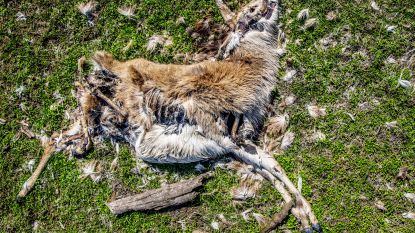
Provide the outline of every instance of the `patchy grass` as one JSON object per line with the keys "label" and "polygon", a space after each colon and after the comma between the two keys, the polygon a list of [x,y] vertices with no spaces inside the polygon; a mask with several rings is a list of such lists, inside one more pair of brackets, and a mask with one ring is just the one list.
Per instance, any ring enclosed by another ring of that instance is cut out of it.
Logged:
{"label": "patchy grass", "polygon": [[[77,73],[77,59],[84,55],[88,57],[96,50],[107,50],[120,59],[129,59],[141,56],[159,62],[172,62],[174,54],[194,51],[192,40],[185,32],[186,26],[175,25],[176,18],[183,15],[188,26],[210,14],[217,21],[221,20],[213,1],[177,1],[173,4],[158,0],[134,1],[100,1],[94,27],[88,27],[85,17],[75,8],[79,1],[0,1],[0,87],[0,117],[7,122],[0,125],[0,230],[8,232],[37,230],[42,231],[153,231],[157,232],[182,231],[182,222],[187,232],[196,229],[211,231],[210,224],[221,212],[234,225],[228,226],[221,224],[221,231],[238,232],[259,231],[255,219],[245,222],[239,213],[251,207],[267,216],[281,208],[281,196],[268,185],[264,185],[258,197],[241,204],[234,204],[229,193],[230,187],[237,184],[237,177],[230,172],[216,169],[215,177],[208,182],[195,202],[183,209],[160,212],[132,213],[117,217],[111,215],[104,203],[111,198],[112,186],[118,183],[130,190],[141,191],[143,183],[142,176],[133,174],[131,170],[135,165],[127,147],[121,147],[120,167],[113,176],[100,183],[80,179],[79,161],[60,154],[53,157],[32,191],[22,204],[15,203],[15,198],[22,184],[31,175],[26,165],[30,159],[39,159],[42,151],[39,141],[27,139],[19,133],[20,121],[25,120],[35,132],[43,131],[48,134],[65,127],[64,110],[77,105],[71,94],[73,83],[82,76]],[[381,11],[371,10],[370,1],[303,1],[283,1],[282,26],[289,40],[286,56],[282,59],[280,73],[282,77],[287,68],[299,70],[292,83],[280,81],[277,88],[280,94],[292,93],[298,97],[296,103],[285,110],[290,116],[290,130],[297,134],[293,146],[285,152],[276,156],[293,180],[300,174],[304,181],[303,193],[310,201],[326,232],[413,232],[415,221],[402,218],[402,212],[415,211],[415,204],[405,200],[402,194],[415,191],[415,101],[414,92],[398,86],[398,80],[402,71],[402,79],[413,80],[409,70],[398,64],[385,63],[390,55],[397,60],[415,46],[415,7],[410,1],[377,1]],[[149,173],[154,179],[144,188],[157,187],[162,182],[195,175],[193,165],[181,166],[163,166]],[[148,37],[164,32],[172,36],[174,44],[163,52],[148,53],[144,48]],[[114,150],[109,144],[88,154],[83,160],[96,159],[103,161],[103,166],[108,168],[114,156]],[[303,8],[310,8],[310,17],[319,19],[315,30],[304,30],[295,15]],[[328,115],[314,120],[308,114],[305,106],[311,103],[326,107]],[[117,12],[117,6],[135,5],[138,21],[130,20]],[[306,139],[316,129],[326,134],[326,139],[315,144]],[[291,216],[279,230],[299,231],[297,221]],[[408,179],[400,180],[395,177],[402,166],[409,167]],[[397,128],[388,129],[384,123],[397,120]],[[325,16],[332,10],[338,16],[329,22]],[[385,206],[385,211],[377,209],[374,204],[381,200]],[[397,25],[395,32],[386,32],[386,25]],[[26,20],[18,21],[16,16],[19,11],[26,16]],[[132,48],[124,53],[122,49],[133,40]],[[57,92],[65,98],[61,104],[55,97]],[[238,6],[237,0],[230,3],[233,9]]]}

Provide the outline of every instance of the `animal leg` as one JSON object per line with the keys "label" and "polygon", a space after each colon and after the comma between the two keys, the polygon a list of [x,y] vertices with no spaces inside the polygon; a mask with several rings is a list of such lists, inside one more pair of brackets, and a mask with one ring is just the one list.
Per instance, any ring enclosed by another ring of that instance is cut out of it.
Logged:
{"label": "animal leg", "polygon": [[[268,232],[276,228],[281,221],[285,218],[282,214],[284,214],[286,209],[289,205],[291,208],[287,211],[291,210],[291,212],[297,219],[301,224],[302,228],[306,231],[310,231],[311,230],[307,216],[305,212],[300,208],[301,204],[297,202],[295,207],[294,205],[294,201],[292,197],[283,184],[270,173],[264,169],[257,169],[258,173],[262,175],[266,179],[270,181],[282,196],[285,202],[285,204],[282,211],[274,216],[268,226],[261,231]],[[298,200],[298,198],[295,199]]]}
{"label": "animal leg", "polygon": [[38,165],[35,170],[30,177],[23,185],[22,189],[21,190],[17,196],[17,200],[19,201],[24,197],[26,196],[28,192],[32,189],[36,181],[41,173],[45,167],[48,161],[54,153],[56,149],[51,139],[49,139],[44,148],[44,152],[40,160]]}
{"label": "animal leg", "polygon": [[249,153],[243,149],[238,147],[236,150],[234,145],[228,148],[232,148],[236,156],[245,162],[249,164],[253,165],[259,169],[267,171],[283,183],[287,189],[296,199],[296,203],[298,208],[294,208],[293,214],[300,219],[303,226],[306,231],[310,231],[311,229],[309,225],[308,220],[305,216],[309,218],[312,225],[317,231],[321,231],[321,228],[311,208],[311,206],[301,194],[287,176],[282,168],[275,159],[271,156],[267,154],[257,147],[250,145],[255,148],[255,153]]}
{"label": "animal leg", "polygon": [[97,108],[97,102],[95,97],[91,93],[91,92],[84,88],[81,84],[77,83],[76,85],[78,88],[78,92],[77,92],[79,104],[80,104],[81,112],[80,119],[83,136],[83,140],[71,151],[75,155],[81,155],[88,151],[92,146],[92,141],[90,137],[89,130],[89,126],[91,126],[93,122],[92,114],[93,110]]}
{"label": "animal leg", "polygon": [[221,0],[216,0],[216,4],[218,7],[222,16],[225,21],[226,24],[233,30],[235,26],[235,13],[232,12],[225,3]]}

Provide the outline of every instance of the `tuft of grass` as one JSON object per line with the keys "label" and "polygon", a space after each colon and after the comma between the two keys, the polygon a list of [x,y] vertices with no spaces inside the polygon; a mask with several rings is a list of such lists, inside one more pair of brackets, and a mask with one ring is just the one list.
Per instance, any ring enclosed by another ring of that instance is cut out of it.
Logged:
{"label": "tuft of grass", "polygon": [[[89,27],[85,16],[78,12],[77,5],[82,1],[36,1],[0,1],[0,118],[7,122],[0,125],[0,230],[7,232],[32,231],[86,231],[161,232],[202,230],[211,231],[210,224],[214,220],[220,222],[217,215],[222,213],[234,225],[228,226],[220,223],[220,230],[226,232],[254,232],[260,229],[253,218],[245,223],[240,213],[249,208],[268,216],[280,210],[282,198],[269,184],[265,184],[257,198],[237,204],[232,201],[229,190],[238,183],[235,175],[227,171],[215,170],[215,177],[206,184],[197,200],[183,208],[157,212],[131,213],[116,217],[111,214],[105,204],[111,197],[115,183],[121,183],[124,188],[138,193],[143,190],[143,175],[131,173],[135,163],[128,148],[121,147],[119,169],[109,178],[100,183],[80,179],[79,161],[60,153],[53,157],[32,191],[22,204],[14,201],[22,184],[31,175],[26,165],[30,159],[39,159],[42,151],[39,141],[27,139],[19,133],[20,121],[26,120],[35,132],[50,134],[66,126],[68,122],[63,117],[65,109],[77,106],[72,95],[73,83],[83,75],[77,73],[77,60],[82,56],[90,57],[95,50],[106,50],[119,59],[142,57],[164,63],[173,62],[174,54],[194,51],[192,40],[186,33],[186,26],[175,24],[178,17],[183,16],[188,26],[204,17],[212,16],[215,21],[222,21],[213,1],[176,1],[170,4],[159,0],[133,1],[99,1],[94,27]],[[296,103],[285,110],[290,116],[290,130],[296,134],[293,147],[275,157],[294,181],[300,174],[303,179],[303,193],[311,203],[326,232],[413,232],[415,221],[401,217],[403,212],[415,211],[415,204],[406,200],[402,195],[415,190],[415,106],[414,92],[397,86],[402,65],[384,63],[390,55],[398,59],[415,46],[415,9],[411,1],[377,1],[381,11],[372,11],[369,1],[351,1],[337,0],[321,1],[311,0],[303,1],[283,1],[281,23],[289,41],[286,56],[281,59],[280,77],[288,67],[299,71],[292,83],[278,82],[277,93],[292,93],[298,97]],[[145,174],[154,177],[145,188],[156,188],[165,180],[169,182],[196,175],[192,165],[157,166],[157,171],[147,170]],[[148,37],[165,32],[173,38],[173,45],[162,52],[148,53],[145,48]],[[116,153],[111,145],[105,145],[89,153],[84,160],[99,159],[107,169]],[[298,12],[305,8],[310,8],[310,17],[319,20],[315,29],[303,30],[303,23],[295,19]],[[315,119],[309,116],[305,106],[311,102],[327,108],[327,116]],[[120,15],[116,9],[124,5],[135,6],[137,21]],[[326,140],[310,144],[305,137],[317,129],[326,134]],[[299,232],[299,226],[291,215],[277,231],[288,230]],[[409,167],[408,180],[400,180],[395,177],[402,166]],[[398,121],[397,128],[388,129],[383,125],[390,121]],[[385,211],[378,210],[373,203],[381,200],[385,205]],[[338,17],[330,22],[325,16],[332,10]],[[322,49],[320,41],[325,38],[331,38],[329,45]],[[53,96],[57,91],[65,98],[61,104]],[[414,81],[412,75],[406,70],[401,78]],[[237,1],[229,1],[230,8],[235,9],[242,3]],[[397,25],[395,32],[386,32],[386,25]],[[18,11],[26,15],[26,20],[17,20]],[[122,51],[131,39],[133,44],[127,52]],[[15,91],[21,86],[25,87],[20,94]]]}

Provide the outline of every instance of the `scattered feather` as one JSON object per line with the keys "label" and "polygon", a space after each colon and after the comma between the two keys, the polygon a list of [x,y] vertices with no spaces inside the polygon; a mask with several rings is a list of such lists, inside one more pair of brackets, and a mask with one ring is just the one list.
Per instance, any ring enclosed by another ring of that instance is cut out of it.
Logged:
{"label": "scattered feather", "polygon": [[326,139],[326,135],[320,131],[317,131],[313,133],[311,137],[312,141],[317,142],[322,141]]}
{"label": "scattered feather", "polygon": [[300,194],[301,192],[302,194],[302,189],[303,181],[301,175],[298,176],[297,188]]}
{"label": "scattered feather", "polygon": [[155,51],[158,45],[165,46],[169,46],[173,43],[171,38],[167,36],[157,35],[153,35],[149,40],[146,47],[147,51],[151,52]]}
{"label": "scattered feather", "polygon": [[402,214],[402,217],[405,218],[415,220],[415,213],[411,212],[406,212]]}
{"label": "scattered feather", "polygon": [[251,198],[255,197],[256,193],[256,190],[249,187],[245,185],[241,186],[239,186],[231,190],[231,195],[234,200],[239,200],[243,201],[248,199]]}
{"label": "scattered feather", "polygon": [[415,194],[413,193],[406,193],[405,192],[404,197],[410,201],[414,202],[415,204]]}
{"label": "scattered feather", "polygon": [[87,17],[89,27],[94,25],[93,21],[94,17],[95,16],[93,12],[96,10],[97,2],[93,1],[89,1],[91,2],[83,3],[79,4],[78,7],[79,11],[84,15]]}
{"label": "scattered feather", "polygon": [[0,119],[0,124],[2,125],[6,124],[6,120],[1,118]]}
{"label": "scattered feather", "polygon": [[179,25],[185,25],[186,24],[185,19],[184,17],[180,17],[176,20],[176,24]]}
{"label": "scattered feather", "polygon": [[237,171],[238,176],[242,177],[241,178],[238,186],[232,189],[231,192],[233,199],[238,200],[242,200],[242,201],[255,197],[261,186],[261,183],[263,179],[262,176],[253,173],[253,168],[252,166],[248,166],[245,164],[238,163],[234,163],[229,165],[234,167],[230,168]]}
{"label": "scattered feather", "polygon": [[29,160],[27,164],[27,168],[32,174],[33,170],[33,169],[35,165],[36,160],[34,159],[30,160]]}
{"label": "scattered feather", "polygon": [[124,7],[120,7],[117,9],[120,14],[129,18],[131,18],[135,17],[135,8],[132,6],[122,6]]}
{"label": "scattered feather", "polygon": [[95,182],[98,182],[101,178],[100,172],[99,169],[99,165],[98,161],[94,160],[87,163],[81,168],[82,173],[80,176],[81,179],[90,178]]}
{"label": "scattered feather", "polygon": [[16,20],[19,21],[26,21],[27,19],[27,17],[21,12],[17,12],[16,16]]}
{"label": "scattered feather", "polygon": [[398,172],[397,177],[398,179],[402,179],[403,180],[407,178],[408,168],[406,166],[402,166],[401,168],[400,166],[399,173]]}
{"label": "scattered feather", "polygon": [[360,110],[365,111],[370,109],[370,105],[369,102],[362,102],[364,103],[359,103],[358,105]]}
{"label": "scattered feather", "polygon": [[375,1],[372,1],[371,4],[371,8],[376,11],[379,11],[380,9],[378,5]]}
{"label": "scattered feather", "polygon": [[386,25],[386,30],[389,32],[394,32],[397,27],[396,25]]}
{"label": "scattered feather", "polygon": [[168,37],[165,39],[164,46],[169,46],[173,45],[173,40],[169,37]]}
{"label": "scattered feather", "polygon": [[95,10],[97,5],[97,2],[93,1],[89,1],[91,2],[83,3],[79,4],[78,7],[79,11],[86,16]]}
{"label": "scattered feather", "polygon": [[39,225],[38,221],[34,221],[32,225],[32,228],[34,232],[37,232],[39,227]]}
{"label": "scattered feather", "polygon": [[196,171],[201,173],[202,172],[206,171],[206,167],[204,166],[200,163],[199,163],[195,165],[195,169]]}
{"label": "scattered feather", "polygon": [[359,199],[363,201],[367,201],[369,199],[367,197],[363,195],[359,195]]}
{"label": "scattered feather", "polygon": [[375,202],[375,204],[374,204],[376,208],[382,211],[385,211],[386,209],[383,202],[379,200],[380,201]]}
{"label": "scattered feather", "polygon": [[285,47],[278,47],[276,51],[279,56],[283,56],[286,52],[286,51]]}
{"label": "scattered feather", "polygon": [[385,123],[385,127],[389,129],[395,128],[397,125],[397,121],[393,121],[391,122],[387,122]]}
{"label": "scattered feather", "polygon": [[269,136],[274,137],[282,134],[285,133],[286,130],[289,124],[289,116],[286,114],[282,115],[280,115],[273,117],[269,118],[269,120],[266,126],[266,134]]}
{"label": "scattered feather", "polygon": [[149,40],[147,44],[147,48],[146,46],[147,51],[153,52],[160,43],[161,46],[164,42],[164,38],[162,36],[158,35],[153,35]]}
{"label": "scattered feather", "polygon": [[25,111],[27,109],[25,103],[24,104],[23,102],[19,104],[19,108],[23,111]]}
{"label": "scattered feather", "polygon": [[316,27],[318,23],[318,20],[315,18],[311,18],[307,20],[306,20],[304,24],[304,28],[307,29],[312,29]]}
{"label": "scattered feather", "polygon": [[288,149],[290,147],[293,142],[295,137],[294,133],[288,131],[288,132],[285,133],[281,143],[281,149],[284,150]]}
{"label": "scattered feather", "polygon": [[219,214],[217,215],[220,221],[226,225],[232,225],[232,223],[227,220],[223,214]]}
{"label": "scattered feather", "polygon": [[308,19],[309,15],[309,9],[304,9],[300,11],[297,15],[297,19],[301,21]]}
{"label": "scattered feather", "polygon": [[391,64],[396,64],[397,62],[395,58],[391,55],[386,59],[386,63]]}
{"label": "scattered feather", "polygon": [[328,21],[332,21],[336,19],[337,17],[336,13],[334,11],[330,11],[326,16],[326,18]]}
{"label": "scattered feather", "polygon": [[400,86],[407,89],[411,88],[412,86],[411,82],[407,80],[399,79],[398,82],[399,86]]}
{"label": "scattered feather", "polygon": [[287,71],[283,78],[284,81],[291,82],[293,78],[294,78],[297,73],[297,71],[295,70],[291,70]]}
{"label": "scattered feather", "polygon": [[57,90],[51,95],[56,99],[56,101],[57,99],[59,104],[63,102],[65,99],[65,97],[64,97],[60,94],[58,90]]}
{"label": "scattered feather", "polygon": [[284,101],[287,107],[288,106],[294,104],[294,103],[296,100],[296,96],[292,95],[288,95],[290,96],[286,96],[284,99]]}
{"label": "scattered feather", "polygon": [[261,214],[257,213],[254,213],[252,214],[254,218],[255,218],[259,225],[264,225],[267,221],[265,217]]}
{"label": "scattered feather", "polygon": [[212,221],[210,225],[212,228],[212,229],[217,230],[219,230],[219,223],[216,221]]}
{"label": "scattered feather", "polygon": [[246,210],[242,212],[241,211],[241,215],[245,221],[249,221],[250,218],[248,214],[254,209],[250,208]]}
{"label": "scattered feather", "polygon": [[307,108],[310,116],[314,118],[320,117],[321,116],[325,116],[326,114],[326,110],[325,108],[321,108],[317,106],[313,105],[309,105]]}
{"label": "scattered feather", "polygon": [[49,143],[50,142],[50,138],[44,134],[40,134],[42,135],[36,135],[36,137],[40,140],[42,147],[46,147]]}
{"label": "scattered feather", "polygon": [[20,86],[19,87],[15,89],[15,92],[19,98],[20,98],[26,89],[25,86],[22,85]]}

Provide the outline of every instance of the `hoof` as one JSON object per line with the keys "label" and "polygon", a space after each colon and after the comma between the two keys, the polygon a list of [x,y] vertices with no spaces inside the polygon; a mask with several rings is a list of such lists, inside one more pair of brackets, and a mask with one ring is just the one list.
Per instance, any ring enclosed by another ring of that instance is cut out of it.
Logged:
{"label": "hoof", "polygon": [[312,228],[308,227],[304,229],[304,233],[312,233],[313,232]]}
{"label": "hoof", "polygon": [[324,232],[323,231],[320,224],[318,222],[317,224],[313,224],[312,227],[316,232],[320,233]]}

